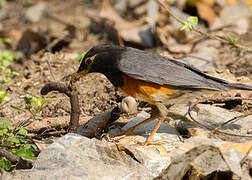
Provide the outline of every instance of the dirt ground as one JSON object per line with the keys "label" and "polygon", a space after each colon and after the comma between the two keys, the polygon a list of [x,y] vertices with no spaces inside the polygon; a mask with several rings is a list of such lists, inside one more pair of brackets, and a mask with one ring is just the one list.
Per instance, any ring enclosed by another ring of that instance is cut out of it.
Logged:
{"label": "dirt ground", "polygon": [[[1,86],[2,90],[10,90],[9,96],[12,100],[1,104],[0,117],[6,119],[14,124],[26,121],[31,115],[25,110],[16,110],[10,107],[10,105],[25,106],[22,96],[28,94],[34,96],[40,96],[40,90],[47,82],[58,81],[68,83],[69,78],[61,79],[78,70],[79,63],[76,59],[79,54],[98,44],[119,44],[120,42],[109,28],[114,27],[109,20],[104,21],[98,16],[102,5],[101,1],[82,0],[62,1],[63,0],[43,1],[14,1],[6,1],[4,8],[6,14],[1,17],[1,23],[0,36],[11,38],[13,42],[9,45],[1,45],[1,48],[9,49],[19,54],[10,68],[22,75],[13,77],[11,81]],[[198,35],[191,36],[189,31],[181,35],[186,37],[184,42],[178,44],[179,40],[175,38],[176,42],[168,48],[162,41],[155,36],[153,46],[149,47],[141,44],[128,41],[124,41],[125,45],[135,47],[169,56],[170,57],[180,58],[186,55],[200,50],[200,48],[206,48],[218,50],[212,55],[215,61],[211,71],[206,73],[235,82],[241,82],[252,86],[252,58],[251,53],[244,50],[233,48],[215,40],[210,40]],[[89,118],[114,107],[121,101],[124,95],[114,88],[110,82],[103,75],[97,74],[91,74],[81,79],[78,85],[80,104],[82,113],[80,117],[86,120]],[[57,120],[65,117],[69,117],[70,109],[69,99],[64,95],[54,92],[42,97],[45,98],[56,98],[55,100],[48,102],[28,127],[30,131],[38,133],[39,127],[35,125],[42,121],[46,121],[49,128],[56,128],[49,125],[54,121],[57,125]],[[43,14],[37,22],[31,22],[31,17],[26,13],[30,8],[39,4],[43,4],[47,7],[43,10]],[[237,42],[251,47],[250,40],[252,36],[252,17],[248,18],[248,25],[247,32],[240,36]],[[139,23],[144,15],[131,14],[129,10],[125,13],[121,13],[128,22],[135,21]],[[239,107],[239,111],[252,110],[252,105],[251,101],[244,101],[245,106]],[[216,32],[221,35],[226,35],[226,29],[222,28]],[[248,92],[239,92],[244,97],[251,97],[252,94]],[[190,42],[190,37],[200,39],[196,42]],[[186,53],[184,50],[192,47],[194,44],[194,48]],[[235,96],[238,91],[234,91],[230,96]],[[69,122],[64,122],[62,126],[67,126]],[[133,13],[136,7],[130,9]],[[162,27],[160,21],[158,27]],[[229,28],[227,32],[232,32]]]}

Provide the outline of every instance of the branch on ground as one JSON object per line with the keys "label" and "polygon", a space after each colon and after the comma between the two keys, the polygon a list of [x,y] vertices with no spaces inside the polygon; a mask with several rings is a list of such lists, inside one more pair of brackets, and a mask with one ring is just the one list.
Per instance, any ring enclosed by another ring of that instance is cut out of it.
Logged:
{"label": "branch on ground", "polygon": [[[211,39],[217,40],[225,44],[231,45],[231,46],[245,50],[249,52],[252,52],[252,48],[250,47],[244,46],[235,42],[235,41],[225,39],[208,33],[204,32],[199,29],[196,28],[192,26],[191,25],[190,30],[192,30],[201,34],[202,35],[203,35]],[[185,21],[174,15],[174,14],[170,9],[168,5],[162,0],[158,0],[158,3],[167,10],[168,13],[176,20],[183,25],[185,25]]]}
{"label": "branch on ground", "polygon": [[[196,105],[200,103],[201,102],[195,102],[197,103],[190,104],[188,110],[187,114],[188,114],[192,121],[199,126],[211,131],[212,132],[218,134],[220,134],[230,136],[240,137],[252,139],[252,136],[246,135],[242,135],[229,133],[227,132],[223,132],[219,130],[217,129],[219,128],[215,128],[208,125],[203,124],[195,119],[195,118],[192,117],[191,112],[193,108],[195,108]],[[229,119],[228,123],[230,121]]]}
{"label": "branch on ground", "polygon": [[0,157],[4,157],[8,160],[13,164],[16,164],[16,168],[21,169],[31,169],[33,166],[33,161],[31,160],[20,158],[18,156],[11,154],[7,151],[3,149],[0,146]]}
{"label": "branch on ground", "polygon": [[76,87],[75,89],[74,83],[70,83],[68,86],[64,84],[56,82],[52,82],[47,84],[41,89],[41,94],[44,95],[45,95],[52,91],[57,91],[66,95],[70,98],[71,109],[70,118],[69,128],[69,132],[76,132],[78,127],[79,127],[79,123],[80,109],[78,97]]}

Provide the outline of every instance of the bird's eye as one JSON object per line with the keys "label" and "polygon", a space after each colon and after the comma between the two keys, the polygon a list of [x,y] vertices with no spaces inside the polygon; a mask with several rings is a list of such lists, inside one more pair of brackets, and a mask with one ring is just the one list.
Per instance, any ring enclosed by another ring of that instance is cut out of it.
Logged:
{"label": "bird's eye", "polygon": [[86,60],[86,64],[88,65],[92,64],[93,61],[89,58],[87,59]]}

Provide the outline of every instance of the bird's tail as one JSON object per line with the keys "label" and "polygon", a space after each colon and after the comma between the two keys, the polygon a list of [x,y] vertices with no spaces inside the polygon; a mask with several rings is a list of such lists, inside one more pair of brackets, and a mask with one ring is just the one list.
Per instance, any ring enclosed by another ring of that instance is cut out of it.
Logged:
{"label": "bird's tail", "polygon": [[247,90],[252,91],[252,86],[244,85],[246,84],[236,83],[229,83],[224,86],[229,87],[227,88],[232,89]]}

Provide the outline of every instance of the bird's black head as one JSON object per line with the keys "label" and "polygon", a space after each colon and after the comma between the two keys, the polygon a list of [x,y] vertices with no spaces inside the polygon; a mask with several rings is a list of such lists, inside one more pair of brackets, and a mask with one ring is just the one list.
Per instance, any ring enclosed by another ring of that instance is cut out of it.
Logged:
{"label": "bird's black head", "polygon": [[121,51],[122,52],[125,48],[120,46],[108,45],[99,45],[90,49],[82,59],[81,63],[78,70],[76,74],[80,75],[78,76],[83,76],[87,74],[88,73],[95,72],[99,72],[104,73],[102,72],[107,70],[106,69],[110,68],[113,66],[114,66],[116,60],[120,58]]}

